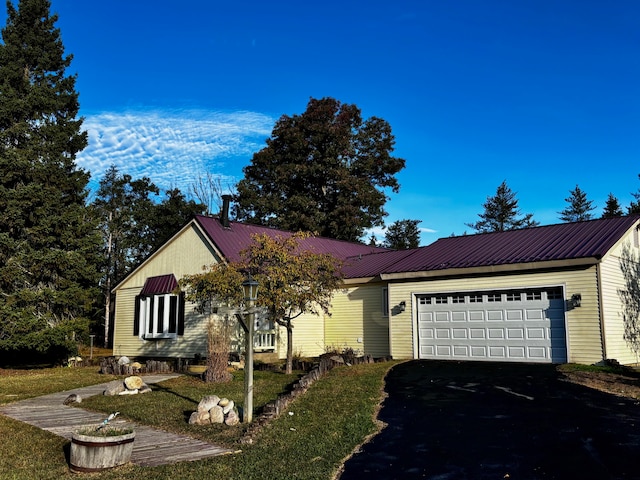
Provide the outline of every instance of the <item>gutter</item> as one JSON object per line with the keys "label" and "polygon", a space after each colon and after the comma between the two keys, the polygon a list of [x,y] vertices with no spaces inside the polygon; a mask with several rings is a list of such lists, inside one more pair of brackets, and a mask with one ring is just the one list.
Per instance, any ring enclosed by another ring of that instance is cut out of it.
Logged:
{"label": "gutter", "polygon": [[592,266],[600,263],[599,259],[592,257],[586,258],[523,263],[499,265],[474,267],[419,271],[412,272],[380,273],[380,279],[384,281],[397,280],[405,280],[431,278],[470,275],[516,272],[520,272],[528,270],[538,270],[556,268],[562,268],[584,266]]}

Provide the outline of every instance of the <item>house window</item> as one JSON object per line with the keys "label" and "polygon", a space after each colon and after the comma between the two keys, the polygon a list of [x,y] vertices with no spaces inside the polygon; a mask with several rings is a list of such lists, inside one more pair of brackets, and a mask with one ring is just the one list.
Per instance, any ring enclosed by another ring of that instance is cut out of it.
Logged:
{"label": "house window", "polygon": [[134,329],[134,334],[146,339],[153,339],[174,338],[183,333],[184,326],[184,300],[182,295],[168,294],[158,294],[147,296],[138,296],[136,299],[136,326]]}
{"label": "house window", "polygon": [[469,302],[472,303],[480,303],[484,300],[483,299],[482,295],[478,294],[471,294],[469,297]]}
{"label": "house window", "polygon": [[513,293],[507,293],[506,296],[506,301],[511,302],[516,301],[520,301],[521,299],[521,294],[520,292],[517,292]]}
{"label": "house window", "polygon": [[448,297],[446,296],[436,296],[435,299],[435,304],[447,304],[448,302]]}
{"label": "house window", "polygon": [[422,305],[428,305],[432,303],[431,298],[432,297],[420,297],[419,300],[419,304]]}
{"label": "house window", "polygon": [[487,301],[490,302],[500,302],[501,300],[501,294],[497,293],[495,294],[488,294],[487,297]]}

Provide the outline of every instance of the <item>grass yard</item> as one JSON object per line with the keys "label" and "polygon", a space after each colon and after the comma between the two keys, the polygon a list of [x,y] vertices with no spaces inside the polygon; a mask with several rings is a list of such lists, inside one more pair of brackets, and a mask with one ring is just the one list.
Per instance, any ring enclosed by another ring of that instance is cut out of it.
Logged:
{"label": "grass yard", "polygon": [[[187,419],[203,396],[213,394],[231,399],[241,406],[244,396],[242,371],[235,373],[233,381],[227,384],[206,384],[196,377],[184,376],[152,386],[153,394],[110,397],[98,396],[83,400],[82,407],[105,412],[120,411],[121,415],[134,421],[185,434],[239,450],[236,454],[152,468],[128,465],[103,473],[81,475],[93,479],[203,479],[317,479],[329,480],[336,474],[342,462],[354,449],[379,428],[375,421],[375,414],[383,396],[384,377],[395,361],[336,368],[312,386],[306,394],[296,399],[291,405],[289,411],[267,425],[260,433],[252,446],[238,443],[246,426],[229,427],[217,425],[203,426],[188,425]],[[0,450],[0,479],[39,479],[79,478],[78,474],[69,473],[65,455],[70,441],[0,415],[0,430],[3,440]],[[0,402],[4,403],[37,395],[108,381],[115,378],[98,374],[96,367],[88,368],[61,368],[32,371],[9,372],[0,370]],[[254,405],[256,410],[273,399],[297,378],[296,374],[288,376],[282,373],[255,371],[254,376]]]}

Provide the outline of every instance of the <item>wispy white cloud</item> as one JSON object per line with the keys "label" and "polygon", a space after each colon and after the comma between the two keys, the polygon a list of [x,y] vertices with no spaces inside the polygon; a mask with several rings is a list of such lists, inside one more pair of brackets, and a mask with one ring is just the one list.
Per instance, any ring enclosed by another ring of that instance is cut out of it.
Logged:
{"label": "wispy white cloud", "polygon": [[222,112],[195,110],[142,110],[121,112],[104,112],[96,114],[85,114],[84,127],[89,133],[89,146],[77,156],[77,165],[91,173],[90,189],[95,190],[104,173],[113,164],[122,173],[130,174],[134,179],[146,176],[162,189],[179,188],[185,193],[195,180],[208,172],[234,183],[239,179],[242,167],[248,164],[253,153],[264,147],[264,140],[270,135],[274,122],[273,118],[259,113],[242,111],[236,112]]}

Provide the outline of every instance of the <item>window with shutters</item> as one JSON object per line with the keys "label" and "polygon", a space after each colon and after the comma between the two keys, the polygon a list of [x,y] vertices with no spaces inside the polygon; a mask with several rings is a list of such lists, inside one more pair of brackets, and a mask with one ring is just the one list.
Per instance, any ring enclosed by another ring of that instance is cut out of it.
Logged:
{"label": "window with shutters", "polygon": [[134,334],[148,340],[157,339],[175,338],[179,335],[183,335],[184,323],[184,296],[169,293],[144,296],[142,294],[136,298],[136,314]]}

